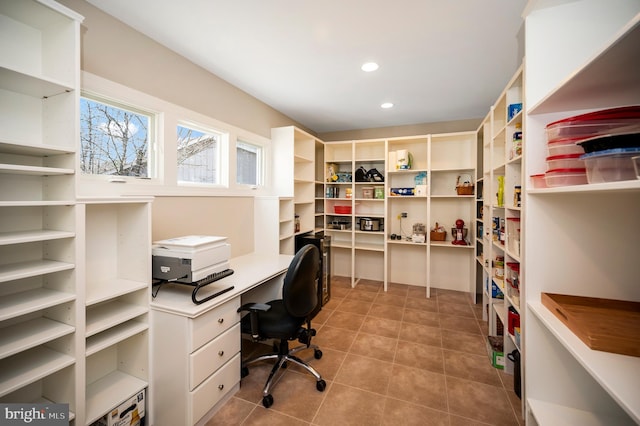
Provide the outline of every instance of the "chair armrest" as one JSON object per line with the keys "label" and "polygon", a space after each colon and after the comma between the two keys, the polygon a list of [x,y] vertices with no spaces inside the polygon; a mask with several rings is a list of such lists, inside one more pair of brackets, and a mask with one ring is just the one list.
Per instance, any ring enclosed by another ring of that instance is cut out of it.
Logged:
{"label": "chair armrest", "polygon": [[265,312],[271,309],[271,306],[267,304],[261,303],[247,303],[238,308],[237,312],[248,311],[254,311],[252,312],[259,311],[265,311]]}
{"label": "chair armrest", "polygon": [[258,341],[260,337],[259,333],[258,318],[258,312],[260,311],[265,312],[271,309],[271,305],[260,303],[247,303],[238,308],[237,312],[249,311],[252,338],[254,341]]}

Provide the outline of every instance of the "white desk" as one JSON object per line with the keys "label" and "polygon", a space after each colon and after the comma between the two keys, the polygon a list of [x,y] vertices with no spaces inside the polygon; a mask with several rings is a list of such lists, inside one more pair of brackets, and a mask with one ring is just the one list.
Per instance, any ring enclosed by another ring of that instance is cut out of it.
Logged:
{"label": "white desk", "polygon": [[247,301],[263,302],[280,297],[283,277],[293,257],[289,255],[265,255],[255,253],[231,259],[231,264],[234,274],[202,288],[197,297],[202,298],[233,285],[234,289],[200,305],[194,304],[191,299],[192,286],[168,284],[162,286],[152,301],[150,314],[151,352],[151,378],[149,397],[150,420],[154,426],[192,425],[205,423],[225,401],[239,389],[240,375],[240,314],[236,312],[244,296]]}

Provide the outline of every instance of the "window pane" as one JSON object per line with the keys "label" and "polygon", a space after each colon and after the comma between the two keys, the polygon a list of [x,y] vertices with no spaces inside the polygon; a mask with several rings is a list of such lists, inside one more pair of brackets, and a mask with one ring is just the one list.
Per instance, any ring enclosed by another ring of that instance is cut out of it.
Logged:
{"label": "window pane", "polygon": [[237,184],[256,185],[261,184],[261,175],[262,171],[261,166],[261,159],[262,147],[244,142],[238,142],[237,145],[236,155],[237,161]]}
{"label": "window pane", "polygon": [[220,134],[212,132],[205,132],[184,126],[177,126],[178,139],[177,144],[178,180],[182,182],[204,183],[213,184],[218,183],[219,157]]}
{"label": "window pane", "polygon": [[149,132],[152,116],[95,100],[81,97],[80,102],[81,123],[80,127],[81,137],[81,171],[86,174],[148,177],[149,161]]}

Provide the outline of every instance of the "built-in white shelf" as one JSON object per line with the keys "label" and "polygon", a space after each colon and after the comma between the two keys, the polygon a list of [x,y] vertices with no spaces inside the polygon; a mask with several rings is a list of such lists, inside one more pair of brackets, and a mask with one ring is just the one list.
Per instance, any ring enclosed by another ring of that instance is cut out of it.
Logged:
{"label": "built-in white shelf", "polygon": [[0,360],[10,356],[69,334],[75,332],[75,327],[44,317],[39,317],[10,326],[3,328],[0,337]]}
{"label": "built-in white shelf", "polygon": [[86,329],[85,336],[89,337],[96,334],[144,314],[148,312],[148,306],[136,305],[122,302],[118,300],[114,300],[102,304],[90,307],[87,310]]}
{"label": "built-in white shelf", "polygon": [[118,370],[116,370],[88,385],[86,391],[86,423],[90,424],[97,420],[117,406],[130,396],[140,392],[148,386],[147,382]]}
{"label": "built-in white shelf", "polygon": [[91,336],[86,339],[86,356],[89,356],[97,352],[120,342],[149,328],[147,323],[131,320],[112,327],[100,333]]}
{"label": "built-in white shelf", "polygon": [[0,322],[5,320],[41,310],[75,300],[76,296],[75,294],[44,288],[36,288],[38,289],[29,290],[17,293],[6,295],[0,298]]}

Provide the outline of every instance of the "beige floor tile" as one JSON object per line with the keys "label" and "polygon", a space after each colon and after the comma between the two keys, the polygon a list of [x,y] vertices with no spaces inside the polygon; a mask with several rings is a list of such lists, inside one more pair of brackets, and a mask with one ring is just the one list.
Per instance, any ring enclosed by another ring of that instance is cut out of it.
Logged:
{"label": "beige floor tile", "polygon": [[452,330],[481,335],[481,330],[475,318],[462,317],[457,315],[445,314],[441,312],[439,315],[440,317],[440,327],[447,330]]}
{"label": "beige floor tile", "polygon": [[369,311],[369,315],[375,317],[382,318],[399,321],[402,320],[403,312],[403,308],[401,307],[390,305],[385,305],[374,303]]}
{"label": "beige floor tile", "polygon": [[396,351],[396,347],[398,342],[397,338],[391,338],[360,332],[356,337],[352,346],[350,349],[350,353],[369,357],[388,362],[393,362]]}
{"label": "beige floor tile", "polygon": [[479,334],[472,334],[454,330],[442,330],[442,344],[443,348],[481,355],[487,353],[486,348],[486,337]]}
{"label": "beige floor tile", "polygon": [[410,286],[405,284],[392,283],[388,283],[387,289],[387,293],[389,294],[401,296],[407,296],[408,292]]}
{"label": "beige floor tile", "polygon": [[233,396],[204,426],[231,425],[240,425],[257,406],[253,403],[241,399]]}
{"label": "beige floor tile", "polygon": [[383,395],[387,394],[388,387],[393,365],[392,363],[353,354],[348,354],[336,376],[334,382]]}
{"label": "beige floor tile", "polygon": [[474,311],[470,304],[455,303],[444,301],[439,300],[438,303],[439,312],[443,314],[447,314],[462,317],[463,316],[467,322],[466,318],[476,318]]}
{"label": "beige floor tile", "polygon": [[424,344],[426,345],[442,347],[443,343],[443,330],[438,327],[432,327],[409,323],[403,322],[401,328],[399,338],[401,340]]}
{"label": "beige floor tile", "polygon": [[439,410],[447,410],[447,403],[445,377],[443,374],[435,373],[421,369],[394,364],[388,394],[407,402],[420,405]]}
{"label": "beige floor tile", "polygon": [[369,311],[373,303],[366,301],[347,298],[336,308],[337,311],[353,313],[362,315],[366,315]]}
{"label": "beige floor tile", "polygon": [[488,361],[487,354],[479,355],[455,351],[444,350],[444,355],[445,373],[449,376],[475,381],[495,386],[503,386],[497,371]]}
{"label": "beige floor tile", "polygon": [[348,312],[344,312],[339,310],[335,310],[326,321],[326,325],[336,328],[345,329],[353,331],[358,331],[363,323],[365,316],[360,314],[356,314]]}
{"label": "beige floor tile", "polygon": [[397,339],[398,338],[402,322],[383,318],[379,318],[371,316],[367,316],[364,321],[360,330],[362,332],[375,335]]}
{"label": "beige floor tile", "polygon": [[504,388],[456,378],[451,376],[447,376],[446,381],[446,386],[450,412],[460,415],[467,418],[500,426],[519,425],[511,406],[506,392]]}
{"label": "beige floor tile", "polygon": [[440,327],[440,315],[436,312],[422,311],[424,310],[406,308],[404,311],[403,322],[413,323],[416,324],[433,327]]}
{"label": "beige floor tile", "polygon": [[352,290],[346,295],[345,300],[356,301],[366,302],[371,303],[376,299],[378,293],[364,290]]}
{"label": "beige floor tile", "polygon": [[323,325],[318,331],[317,335],[313,340],[315,344],[324,349],[332,349],[344,352],[348,351],[352,344],[357,332],[341,328],[337,328],[327,325]]}
{"label": "beige floor tile", "polygon": [[408,296],[406,301],[405,308],[407,308],[429,312],[438,312],[438,301],[434,298],[426,298],[424,294],[419,295],[421,296]]}
{"label": "beige floor tile", "polygon": [[291,417],[272,409],[266,409],[259,405],[255,410],[253,410],[245,422],[242,423],[242,426],[261,426],[265,425],[276,426],[304,426],[309,424],[301,420]]}
{"label": "beige floor tile", "polygon": [[382,395],[377,394],[337,383],[334,383],[325,391],[327,394],[316,416],[313,421],[313,425],[324,426],[362,426],[377,425],[381,423],[386,398]]}
{"label": "beige floor tile", "polygon": [[272,409],[283,414],[308,422],[312,420],[325,397],[325,393],[316,389],[316,381],[313,376],[292,371],[287,371],[278,382],[271,390],[274,401]]}
{"label": "beige floor tile", "polygon": [[443,411],[439,411],[388,397],[385,404],[382,422],[382,426],[449,426],[449,414]]}
{"label": "beige floor tile", "polygon": [[406,296],[400,295],[396,295],[383,292],[379,292],[376,297],[374,302],[378,304],[388,305],[395,306],[402,308],[404,307],[406,300]]}
{"label": "beige floor tile", "polygon": [[399,341],[396,352],[395,363],[406,366],[418,368],[429,371],[444,374],[444,359],[442,347],[437,346],[431,346],[413,342]]}

